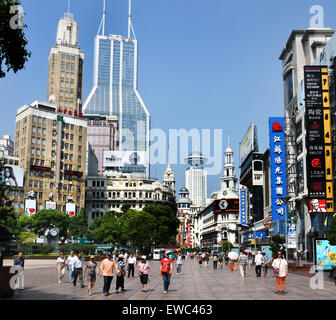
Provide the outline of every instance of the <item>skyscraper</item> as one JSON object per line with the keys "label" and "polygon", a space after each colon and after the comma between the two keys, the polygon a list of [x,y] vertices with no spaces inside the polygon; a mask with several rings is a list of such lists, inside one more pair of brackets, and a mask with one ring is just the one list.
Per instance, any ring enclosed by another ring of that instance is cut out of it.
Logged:
{"label": "skyscraper", "polygon": [[58,24],[56,40],[56,45],[50,47],[49,58],[48,80],[47,95],[47,101],[53,103],[58,106],[58,111],[67,114],[77,116],[81,116],[82,98],[83,72],[84,62],[84,52],[80,50],[78,42],[78,23],[74,21],[73,15],[67,12]]}
{"label": "skyscraper", "polygon": [[[129,10],[128,37],[126,38],[120,35],[105,35],[105,0],[104,3],[103,17],[101,25],[102,34],[98,34],[95,39],[94,71],[93,78],[93,88],[83,106],[83,111],[85,116],[95,117],[110,116],[118,120],[119,136],[119,151],[130,151],[143,152],[147,163],[145,167],[140,168],[140,173],[144,173],[149,177],[149,139],[150,115],[137,89],[137,55],[138,45],[133,30],[133,39],[130,33],[132,27],[130,9]],[[132,168],[127,168],[128,171],[136,171],[136,167]]]}
{"label": "skyscraper", "polygon": [[207,158],[203,157],[201,153],[197,151],[193,151],[184,161],[191,166],[187,169],[185,173],[185,181],[186,187],[190,193],[190,199],[194,205],[205,204],[207,196],[207,171],[201,166],[207,162]]}

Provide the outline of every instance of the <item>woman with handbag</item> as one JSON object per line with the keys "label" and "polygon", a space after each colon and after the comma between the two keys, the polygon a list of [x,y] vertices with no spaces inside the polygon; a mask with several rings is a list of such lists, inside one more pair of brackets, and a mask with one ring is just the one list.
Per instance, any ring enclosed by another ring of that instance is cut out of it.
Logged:
{"label": "woman with handbag", "polygon": [[[282,253],[279,251],[277,255],[277,258],[273,260],[272,266],[273,268],[273,272],[276,278],[277,289],[276,293],[281,294],[285,294],[285,281],[288,274],[288,265],[286,260],[282,258]],[[280,283],[281,285],[281,291],[280,288]]]}

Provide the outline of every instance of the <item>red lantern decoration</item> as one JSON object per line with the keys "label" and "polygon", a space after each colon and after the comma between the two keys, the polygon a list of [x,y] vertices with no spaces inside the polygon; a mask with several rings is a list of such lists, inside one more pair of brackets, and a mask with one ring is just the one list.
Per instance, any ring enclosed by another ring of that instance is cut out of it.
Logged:
{"label": "red lantern decoration", "polygon": [[77,110],[74,111],[74,116],[77,116]]}
{"label": "red lantern decoration", "polygon": [[65,115],[67,113],[67,109],[65,107],[64,112]]}
{"label": "red lantern decoration", "polygon": [[62,110],[59,106],[58,111],[60,114],[62,111]]}

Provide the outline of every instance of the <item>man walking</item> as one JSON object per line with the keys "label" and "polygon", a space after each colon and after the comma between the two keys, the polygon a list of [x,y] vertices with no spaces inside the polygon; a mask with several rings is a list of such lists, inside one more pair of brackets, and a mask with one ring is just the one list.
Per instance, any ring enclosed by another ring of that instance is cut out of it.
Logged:
{"label": "man walking", "polygon": [[246,255],[242,249],[240,252],[240,253],[238,261],[241,277],[244,278],[246,277],[246,272],[248,261],[248,259]]}
{"label": "man walking", "polygon": [[257,255],[255,257],[255,261],[256,269],[255,267],[256,273],[256,277],[261,277],[262,260],[262,256],[260,251],[258,251]]}
{"label": "man walking", "polygon": [[81,288],[84,288],[83,271],[83,263],[82,254],[80,253],[78,253],[73,262],[72,267],[72,271],[74,274],[73,285],[76,286],[77,278],[79,277],[80,284]]}
{"label": "man walking", "polygon": [[70,251],[70,255],[67,259],[66,261],[67,267],[69,271],[69,280],[71,284],[73,281],[73,276],[72,267],[73,263],[76,258],[74,255],[74,251]]}
{"label": "man walking", "polygon": [[14,259],[14,266],[16,266],[16,270],[18,271],[18,276],[16,284],[16,288],[20,290],[20,291],[24,289],[24,276],[23,272],[24,268],[24,261],[23,254],[24,253],[20,252],[18,253],[18,257]]}
{"label": "man walking", "polygon": [[100,268],[102,272],[100,273],[100,277],[102,277],[103,275],[104,280],[104,284],[103,291],[105,296],[108,296],[111,284],[114,274],[114,270],[117,270],[117,265],[115,261],[111,259],[111,253],[107,253],[106,256],[106,257],[101,264]]}
{"label": "man walking", "polygon": [[136,258],[132,252],[130,256],[131,257],[129,257],[127,262],[128,268],[128,278],[130,278],[131,273],[133,278],[134,276],[134,268],[136,264]]}
{"label": "man walking", "polygon": [[265,252],[262,252],[262,266],[264,277],[265,280],[267,278],[267,274],[268,268],[269,260]]}

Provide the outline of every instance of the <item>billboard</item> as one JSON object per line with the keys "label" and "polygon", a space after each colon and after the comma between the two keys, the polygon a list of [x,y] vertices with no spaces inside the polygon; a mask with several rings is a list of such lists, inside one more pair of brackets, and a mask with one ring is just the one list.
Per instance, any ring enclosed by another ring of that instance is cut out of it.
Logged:
{"label": "billboard", "polygon": [[45,209],[46,208],[48,210],[56,210],[57,206],[56,208],[56,202],[52,201],[46,201]]}
{"label": "billboard", "polygon": [[315,262],[314,264],[317,268],[317,270],[331,270],[334,268],[336,261],[336,246],[332,246],[330,245],[328,240],[326,239],[314,239],[315,255]]}
{"label": "billboard", "polygon": [[25,199],[25,214],[29,216],[35,214],[36,212],[36,200],[34,199]]}
{"label": "billboard", "polygon": [[6,185],[12,187],[23,187],[24,183],[24,170],[25,169],[14,166],[9,165],[5,165],[3,171],[3,180],[5,184]]}
{"label": "billboard", "polygon": [[270,146],[271,180],[271,188],[272,210],[272,220],[285,220],[286,204],[281,198],[282,198],[287,196],[287,188],[286,165],[286,157],[284,125],[284,117],[273,117],[269,119],[269,128]]}
{"label": "billboard", "polygon": [[243,139],[240,143],[240,163],[242,164],[250,153],[253,151],[258,151],[257,134],[256,126],[252,122],[246,133]]}
{"label": "billboard", "polygon": [[317,212],[327,212],[326,207],[326,199],[309,199],[309,211],[310,213]]}
{"label": "billboard", "polygon": [[239,210],[239,200],[238,198],[236,199],[216,199],[214,202],[214,210],[216,213],[227,212],[238,212]]}
{"label": "billboard", "polygon": [[188,222],[187,225],[187,241],[186,245],[189,246],[191,246],[191,222]]}
{"label": "billboard", "polygon": [[241,185],[240,184],[239,195],[239,220],[241,225],[248,226],[247,209],[247,189],[245,186]]}
{"label": "billboard", "polygon": [[[305,101],[306,111],[305,116],[307,135],[306,133],[307,156],[307,179],[308,195],[310,200],[314,205],[313,212],[333,212],[334,205],[333,200],[332,165],[331,134],[329,81],[328,68],[325,66],[304,66],[304,79]],[[318,211],[319,204],[322,211]]]}
{"label": "billboard", "polygon": [[76,212],[76,204],[74,203],[66,203],[66,213],[70,215],[71,216],[75,216]]}
{"label": "billboard", "polygon": [[147,158],[146,160],[147,154],[145,151],[116,151],[106,150],[103,154],[103,167],[143,167],[147,166],[148,160]]}

